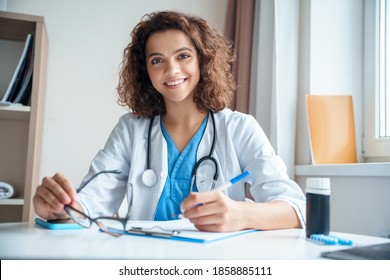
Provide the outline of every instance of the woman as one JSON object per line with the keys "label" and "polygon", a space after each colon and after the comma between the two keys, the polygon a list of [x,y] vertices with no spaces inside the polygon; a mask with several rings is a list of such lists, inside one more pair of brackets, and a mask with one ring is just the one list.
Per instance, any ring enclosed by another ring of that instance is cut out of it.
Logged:
{"label": "woman", "polygon": [[[63,174],[58,173],[51,177],[44,177],[33,199],[36,213],[44,219],[67,218],[64,205],[69,205],[92,217],[115,215],[126,195],[129,207],[128,218],[136,220],[167,220],[177,218],[178,213],[187,218],[201,231],[232,231],[251,228],[258,229],[270,229],[304,227],[305,197],[297,184],[288,178],[285,165],[275,153],[262,130],[253,117],[228,109],[235,87],[230,68],[234,55],[227,40],[203,19],[172,11],[165,11],[145,16],[132,32],[132,40],[124,51],[122,67],[118,89],[120,103],[132,112],[122,116],[110,135],[104,148],[98,152],[91,164],[90,171],[82,183],[83,188],[77,193]],[[246,195],[244,182],[239,182],[224,192],[212,191],[214,184],[219,186],[244,171],[250,171],[248,182],[250,195]],[[122,170],[118,173],[104,173],[89,181],[94,174],[108,170]]]}

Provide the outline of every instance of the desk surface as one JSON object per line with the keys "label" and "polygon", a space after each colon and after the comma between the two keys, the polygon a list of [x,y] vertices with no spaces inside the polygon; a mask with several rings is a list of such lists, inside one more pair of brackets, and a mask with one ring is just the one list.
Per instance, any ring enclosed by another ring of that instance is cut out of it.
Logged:
{"label": "desk surface", "polygon": [[[140,259],[248,259],[257,259],[280,260],[296,259],[300,260],[311,259],[319,259],[321,252],[347,248],[347,246],[330,246],[318,245],[306,240],[304,230],[294,229],[267,231],[259,231],[206,244],[201,244],[138,236],[128,236],[114,237],[98,231],[97,228],[70,230],[50,230],[28,223],[8,223],[0,225],[0,259]],[[331,233],[341,237],[353,239],[359,246],[390,242],[388,239],[376,237],[339,233]]]}

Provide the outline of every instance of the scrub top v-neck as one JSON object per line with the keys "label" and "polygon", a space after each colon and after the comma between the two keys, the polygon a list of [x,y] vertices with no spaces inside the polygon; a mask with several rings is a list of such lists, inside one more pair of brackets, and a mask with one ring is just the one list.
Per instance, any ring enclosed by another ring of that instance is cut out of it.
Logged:
{"label": "scrub top v-neck", "polygon": [[158,221],[165,220],[171,220],[176,218],[175,215],[180,212],[180,203],[190,194],[192,171],[196,163],[196,156],[198,147],[206,128],[208,117],[208,115],[203,121],[200,127],[182,152],[180,153],[161,120],[160,123],[163,134],[167,142],[168,152],[168,174],[166,182],[156,210],[154,220]]}

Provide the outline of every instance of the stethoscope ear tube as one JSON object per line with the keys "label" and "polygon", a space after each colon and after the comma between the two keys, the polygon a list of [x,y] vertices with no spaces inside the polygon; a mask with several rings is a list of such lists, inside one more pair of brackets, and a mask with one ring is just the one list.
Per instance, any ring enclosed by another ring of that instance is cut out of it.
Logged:
{"label": "stethoscope ear tube", "polygon": [[215,172],[213,178],[214,182],[216,182],[219,176],[219,174],[217,162],[216,160],[212,155],[214,151],[216,142],[217,134],[214,116],[214,114],[211,110],[210,113],[212,119],[213,129],[213,138],[212,143],[209,154],[208,156],[203,157],[200,159],[198,161],[194,167],[192,174],[193,177],[196,177],[196,174],[199,167],[202,162],[206,160],[211,160],[213,163],[215,167]]}
{"label": "stethoscope ear tube", "polygon": [[150,145],[151,139],[150,141],[151,136],[151,132],[153,124],[155,117],[152,117],[150,121],[148,130],[147,147],[147,170],[151,169],[150,168]]}
{"label": "stethoscope ear tube", "polygon": [[196,174],[199,167],[204,161],[209,160],[213,162],[215,168],[214,177],[213,175],[213,179],[215,182],[218,178],[219,174],[217,164],[217,162],[215,158],[209,155],[209,156],[202,157],[196,164],[194,167],[192,174],[193,177],[196,177]]}

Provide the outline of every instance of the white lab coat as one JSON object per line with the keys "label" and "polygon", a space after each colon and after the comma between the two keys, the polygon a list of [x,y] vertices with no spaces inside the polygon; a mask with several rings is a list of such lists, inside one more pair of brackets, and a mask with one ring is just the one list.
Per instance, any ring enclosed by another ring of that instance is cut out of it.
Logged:
{"label": "white lab coat", "polygon": [[[121,174],[103,174],[97,177],[78,194],[78,198],[84,208],[92,217],[112,215],[118,210],[123,200],[127,196],[127,202],[130,208],[130,219],[139,220],[150,220],[154,218],[158,202],[164,187],[168,172],[167,153],[167,144],[161,130],[160,121],[160,115],[155,118],[151,133],[150,166],[157,174],[157,183],[151,187],[145,186],[141,180],[142,173],[146,170],[147,160],[147,137],[150,120],[129,113],[121,117],[108,139],[104,148],[98,152],[91,164],[89,173],[84,180],[88,179],[91,175],[103,170],[122,169]],[[248,169],[251,173],[247,180],[250,185],[250,192],[256,203],[276,200],[283,200],[289,203],[295,210],[304,228],[305,224],[305,197],[299,186],[287,176],[286,167],[281,158],[277,156],[260,126],[252,116],[225,109],[214,114],[217,134],[215,150],[213,154],[218,163],[219,177],[216,186],[224,183]],[[198,148],[197,159],[209,154],[213,138],[213,127],[211,118],[209,118],[205,132]],[[226,193],[231,199],[245,201],[245,195],[244,182],[240,182],[228,189]],[[198,186],[199,191],[205,191]]]}

